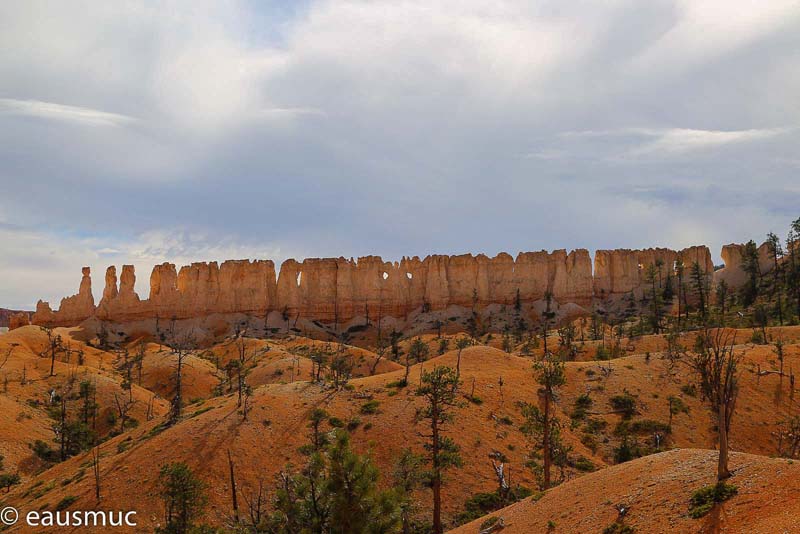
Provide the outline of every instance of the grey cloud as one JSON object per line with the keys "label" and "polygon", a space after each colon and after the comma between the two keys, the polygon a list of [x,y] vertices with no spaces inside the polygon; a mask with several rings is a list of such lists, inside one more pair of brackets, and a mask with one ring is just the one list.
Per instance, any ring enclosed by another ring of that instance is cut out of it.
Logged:
{"label": "grey cloud", "polygon": [[[24,226],[26,232],[0,235],[3,251],[45,246],[63,258],[56,265],[15,252],[0,269],[0,278],[13,281],[13,292],[0,293],[0,305],[31,306],[42,289],[23,269],[42,274],[55,268],[68,274],[47,279],[53,295],[73,293],[81,263],[133,262],[143,269],[163,259],[206,260],[222,255],[316,256],[378,254],[395,259],[405,254],[512,251],[559,247],[681,246],[704,241],[712,246],[786,228],[796,198],[800,78],[793,67],[800,58],[800,10],[794,3],[726,3],[722,13],[679,0],[601,4],[553,2],[310,2],[290,11],[253,3],[171,2],[162,10],[134,4],[85,3],[78,7],[36,2],[0,5],[0,49],[0,110],[27,103],[28,112],[0,113],[0,224]],[[43,120],[31,110],[57,104]]]}

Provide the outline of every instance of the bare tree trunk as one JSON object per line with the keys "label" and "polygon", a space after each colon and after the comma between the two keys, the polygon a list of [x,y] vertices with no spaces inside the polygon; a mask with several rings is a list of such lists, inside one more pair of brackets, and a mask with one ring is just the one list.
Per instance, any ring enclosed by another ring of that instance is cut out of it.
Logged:
{"label": "bare tree trunk", "polygon": [[728,468],[728,433],[726,412],[727,412],[725,403],[720,403],[718,417],[719,439],[719,453],[717,473],[718,483],[732,476]]}
{"label": "bare tree trunk", "polygon": [[229,464],[230,478],[231,489],[232,495],[232,504],[234,516],[234,519],[237,524],[239,523],[239,511],[237,497],[236,480],[235,482],[234,464],[231,455],[230,450],[227,451]]}
{"label": "bare tree trunk", "polygon": [[545,490],[549,489],[551,484],[551,458],[552,454],[550,440],[550,397],[549,392],[545,392],[544,407],[544,418],[543,441],[543,461],[544,489]]}
{"label": "bare tree trunk", "polygon": [[433,494],[433,534],[443,534],[443,529],[441,521],[441,479],[440,450],[439,431],[438,424],[439,410],[437,405],[434,402],[431,407],[432,453],[432,479],[431,483]]}
{"label": "bare tree trunk", "polygon": [[101,498],[101,486],[100,463],[100,450],[99,445],[94,448],[92,452],[93,462],[93,469],[95,481],[95,491],[96,501],[99,502]]}

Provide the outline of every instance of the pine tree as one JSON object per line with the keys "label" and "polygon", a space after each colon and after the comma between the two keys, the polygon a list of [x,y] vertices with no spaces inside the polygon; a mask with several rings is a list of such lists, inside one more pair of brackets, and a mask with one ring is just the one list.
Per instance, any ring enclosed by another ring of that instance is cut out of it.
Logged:
{"label": "pine tree", "polygon": [[751,240],[745,244],[742,256],[742,268],[747,275],[747,279],[741,290],[742,294],[742,302],[745,307],[752,305],[758,297],[759,291],[759,282],[761,275],[758,249],[755,242]]}
{"label": "pine tree", "polygon": [[422,376],[422,386],[416,390],[416,395],[424,397],[427,405],[419,411],[419,417],[429,420],[430,434],[424,435],[429,441],[425,444],[425,448],[428,452],[428,460],[431,468],[429,475],[430,486],[433,493],[433,534],[443,534],[443,526],[441,518],[441,491],[444,472],[453,467],[460,467],[462,462],[459,452],[459,448],[452,439],[443,435],[444,427],[454,419],[453,408],[459,404],[455,392],[458,386],[458,379],[455,372],[452,368],[439,366],[428,372],[424,372]]}
{"label": "pine tree", "polygon": [[192,531],[198,519],[203,513],[207,503],[206,484],[196,477],[193,471],[183,462],[162,465],[159,476],[159,493],[164,504],[165,516],[165,526],[156,529],[157,534],[186,534]]}
{"label": "pine tree", "polygon": [[697,261],[692,263],[691,271],[692,289],[698,301],[698,305],[701,318],[705,324],[707,313],[707,300],[708,288],[707,273],[704,272]]}
{"label": "pine tree", "polygon": [[381,534],[394,532],[399,523],[399,510],[396,497],[392,491],[382,491],[378,490],[379,472],[369,457],[360,455],[351,450],[348,432],[339,430],[336,434],[334,442],[328,453],[328,473],[324,489],[329,503],[329,533],[334,534]]}
{"label": "pine tree", "polygon": [[566,383],[564,362],[559,356],[548,352],[544,354],[543,359],[534,363],[534,370],[537,381],[541,387],[538,392],[540,406],[528,404],[523,405],[523,414],[527,420],[523,427],[523,432],[537,441],[537,448],[542,449],[543,467],[543,489],[549,489],[551,485],[551,469],[554,450],[559,443],[559,422],[554,414],[554,407],[556,396],[556,390]]}

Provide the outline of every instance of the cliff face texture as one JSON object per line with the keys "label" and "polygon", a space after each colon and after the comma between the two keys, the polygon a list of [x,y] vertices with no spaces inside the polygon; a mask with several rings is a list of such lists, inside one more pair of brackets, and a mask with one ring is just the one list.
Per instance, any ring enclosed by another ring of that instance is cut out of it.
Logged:
{"label": "cliff face texture", "polygon": [[[725,267],[714,273],[714,282],[718,283],[723,280],[731,287],[737,287],[743,285],[747,279],[747,275],[743,268],[743,260],[745,245],[741,244],[729,244],[722,247],[721,254]],[[772,257],[769,252],[768,244],[764,243],[758,248],[759,260],[759,266],[762,273],[770,272],[774,266],[774,262]]]}
{"label": "cliff face texture", "polygon": [[677,251],[665,249],[596,251],[594,272],[588,250],[524,252],[514,258],[504,252],[492,258],[483,255],[429,256],[422,260],[415,257],[389,263],[374,255],[356,260],[341,258],[286,260],[276,275],[274,263],[268,260],[196,263],[176,269],[175,265],[167,263],[155,266],[150,277],[150,295],[143,301],[134,290],[136,276],[132,265],[123,265],[119,280],[114,265],[106,270],[103,297],[95,308],[89,269],[84,267],[79,294],[62,300],[59,310],[54,312],[46,302],[39,302],[32,321],[37,325],[73,325],[93,316],[103,321],[126,322],[158,317],[164,319],[186,319],[214,314],[241,313],[262,316],[272,311],[340,325],[360,316],[401,318],[420,308],[439,310],[451,305],[466,307],[514,303],[518,294],[522,303],[542,300],[548,292],[560,304],[572,303],[587,307],[597,298],[604,298],[639,290],[644,284],[643,268],[661,259],[664,274],[679,258],[689,267],[695,260],[711,276],[713,266],[708,248],[700,246]]}
{"label": "cliff face texture", "polygon": [[704,246],[695,246],[678,251],[662,248],[639,250],[618,249],[614,250],[597,250],[595,257],[594,286],[595,296],[612,295],[634,291],[644,284],[645,270],[649,265],[659,266],[662,276],[666,277],[667,272],[675,273],[676,261],[683,261],[687,275],[693,263],[697,262],[703,271],[710,274],[714,272],[714,267],[709,249]]}

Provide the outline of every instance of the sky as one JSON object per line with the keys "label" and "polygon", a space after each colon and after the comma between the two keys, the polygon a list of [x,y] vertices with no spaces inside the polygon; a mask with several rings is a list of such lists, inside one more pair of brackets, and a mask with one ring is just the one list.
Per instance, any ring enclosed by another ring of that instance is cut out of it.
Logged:
{"label": "sky", "polygon": [[32,309],[40,297],[53,303],[77,291],[81,265],[92,266],[95,300],[101,297],[105,267],[130,263],[137,267],[137,291],[146,298],[153,264],[249,258],[357,257],[374,253],[395,261],[406,255],[516,252],[532,250],[710,246],[716,261],[723,243],[762,239],[769,230],[783,235],[800,210],[800,4],[795,0],[474,1],[470,0],[274,1],[55,1],[0,2],[0,307]]}

